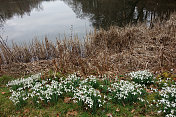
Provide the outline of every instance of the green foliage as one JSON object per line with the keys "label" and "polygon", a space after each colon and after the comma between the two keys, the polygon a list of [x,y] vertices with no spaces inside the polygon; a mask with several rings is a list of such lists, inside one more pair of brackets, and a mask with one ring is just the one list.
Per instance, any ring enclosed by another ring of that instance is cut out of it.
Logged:
{"label": "green foliage", "polygon": [[38,96],[34,96],[33,98],[32,96],[32,100],[35,107],[40,108],[40,106]]}
{"label": "green foliage", "polygon": [[[10,96],[9,89],[7,88],[0,88],[0,116],[4,117],[8,115],[14,115],[15,113],[14,114],[15,110],[16,112],[15,105],[13,105],[12,101],[11,101],[7,98]],[[2,92],[5,92],[5,94],[2,94]]]}
{"label": "green foliage", "polygon": [[2,85],[6,85],[9,81],[13,79],[12,77],[3,75],[4,76],[0,77],[0,87]]}
{"label": "green foliage", "polygon": [[93,88],[98,89],[100,85],[100,83],[97,79],[96,81],[90,81],[89,83]]}
{"label": "green foliage", "polygon": [[159,75],[158,75],[156,79],[157,79],[156,84],[155,85],[160,89],[162,89],[162,87],[170,86],[175,84],[175,80],[174,79],[176,76],[175,75],[168,72],[164,72],[162,73]]}
{"label": "green foliage", "polygon": [[19,99],[18,97],[19,101],[20,102],[16,103],[16,109],[18,110],[24,107],[27,103],[27,101],[22,98],[24,97],[19,97]]}

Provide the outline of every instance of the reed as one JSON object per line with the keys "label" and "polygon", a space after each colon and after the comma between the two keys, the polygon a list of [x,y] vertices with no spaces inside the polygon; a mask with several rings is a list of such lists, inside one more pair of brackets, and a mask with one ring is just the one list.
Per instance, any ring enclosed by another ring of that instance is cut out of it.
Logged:
{"label": "reed", "polygon": [[[176,14],[173,14],[169,20],[165,22],[158,22],[154,24],[154,27],[150,28],[143,24],[139,24],[135,26],[127,26],[123,28],[117,27],[112,27],[107,31],[100,29],[99,31],[95,31],[86,36],[85,42],[80,42],[78,38],[74,37],[70,39],[57,40],[56,44],[52,42],[46,38],[41,42],[37,40],[32,41],[31,44],[16,45],[14,42],[12,47],[10,47],[5,43],[1,36],[0,47],[0,56],[1,70],[7,73],[21,73],[25,74],[37,72],[46,71],[50,69],[56,69],[61,72],[65,73],[76,72],[78,71],[82,74],[94,74],[115,73],[131,71],[135,71],[141,69],[148,69],[156,71],[162,68],[166,69],[175,68],[176,64]],[[13,66],[14,68],[10,68]]]}

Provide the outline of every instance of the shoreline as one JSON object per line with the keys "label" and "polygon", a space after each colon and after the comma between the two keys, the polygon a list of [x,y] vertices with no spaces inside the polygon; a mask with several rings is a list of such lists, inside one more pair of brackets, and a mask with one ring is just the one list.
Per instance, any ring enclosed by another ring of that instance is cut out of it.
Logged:
{"label": "shoreline", "polygon": [[132,71],[148,69],[154,72],[164,70],[176,69],[176,14],[174,13],[169,20],[162,24],[159,22],[155,23],[153,27],[149,28],[143,24],[139,24],[135,26],[127,26],[123,28],[116,27],[112,27],[107,31],[102,29],[99,31],[95,31],[89,35],[88,34],[84,43],[80,43],[78,37],[72,37],[75,39],[66,39],[62,41],[58,41],[55,43],[50,42],[47,38],[42,42],[35,40],[32,44],[28,46],[24,45],[21,46],[14,44],[12,48],[10,48],[1,40],[0,48],[1,58],[0,62],[1,66],[1,76],[5,74],[21,76],[22,75],[33,74],[37,72],[53,70],[57,70],[64,73],[68,73],[79,72],[85,75],[91,74],[95,75],[107,73],[117,73],[121,72],[123,73]]}

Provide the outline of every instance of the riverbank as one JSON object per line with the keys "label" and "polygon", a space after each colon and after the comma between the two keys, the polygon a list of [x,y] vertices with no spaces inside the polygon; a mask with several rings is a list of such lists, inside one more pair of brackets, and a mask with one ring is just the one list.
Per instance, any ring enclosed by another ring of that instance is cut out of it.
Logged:
{"label": "riverbank", "polygon": [[47,38],[42,43],[36,40],[29,44],[25,44],[20,46],[14,43],[11,49],[8,45],[1,39],[1,43],[0,45],[1,51],[0,61],[1,67],[1,75],[6,74],[19,76],[24,75],[37,73],[43,71],[49,71],[50,69],[64,73],[69,73],[78,72],[83,75],[87,75],[112,74],[123,73],[131,71],[135,71],[144,69],[148,69],[154,72],[166,69],[165,70],[175,69],[176,63],[176,16],[174,13],[169,20],[165,22],[158,22],[149,27],[143,24],[139,24],[136,26],[127,26],[123,28],[116,27],[112,27],[107,31],[103,30],[95,31],[90,34],[86,36],[86,39],[82,44],[77,37],[72,37],[72,39],[67,39],[54,43],[50,42]]}
{"label": "riverbank", "polygon": [[[77,38],[71,40],[57,41],[57,43],[53,43],[46,39],[43,42],[35,41],[31,44],[21,46],[14,44],[12,48],[8,47],[2,39],[0,44],[1,52],[0,60],[1,66],[0,89],[0,116],[30,116],[51,117],[55,116],[60,117],[79,116],[84,117],[91,116],[103,116],[107,117],[126,116],[132,117],[137,116],[155,117],[168,116],[176,116],[175,106],[176,104],[175,100],[176,87],[175,83],[176,79],[176,15],[172,15],[169,21],[155,23],[152,27],[148,27],[142,24],[138,24],[137,26],[128,26],[123,28],[113,27],[106,31],[105,30],[95,31],[88,36],[84,43],[79,42]],[[20,77],[25,76],[18,80],[14,77]]]}

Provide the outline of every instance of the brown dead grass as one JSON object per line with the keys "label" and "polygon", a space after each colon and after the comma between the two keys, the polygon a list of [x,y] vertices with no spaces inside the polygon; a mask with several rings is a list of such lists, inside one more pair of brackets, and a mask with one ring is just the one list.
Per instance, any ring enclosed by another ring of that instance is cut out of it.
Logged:
{"label": "brown dead grass", "polygon": [[2,74],[8,73],[9,74],[20,74],[24,75],[44,71],[48,71],[50,68],[63,73],[79,72],[84,75],[89,74],[94,74],[94,75],[107,73],[105,74],[121,73],[135,70],[144,69],[149,69],[153,71],[164,69],[176,68],[176,14],[173,14],[170,19],[166,22],[159,22],[154,24],[154,27],[150,28],[143,24],[140,24],[136,26],[127,26],[123,28],[116,27],[112,27],[107,31],[101,29],[100,31],[94,31],[92,34],[88,35],[86,40],[82,43],[78,41],[80,39],[76,38],[71,40],[65,39],[62,41],[58,41],[55,43],[50,42],[47,38],[42,42],[35,40],[31,44],[25,45],[25,44],[20,46],[16,44],[13,44],[12,48],[8,47],[1,38],[0,45],[1,51],[0,58],[1,68]]}

